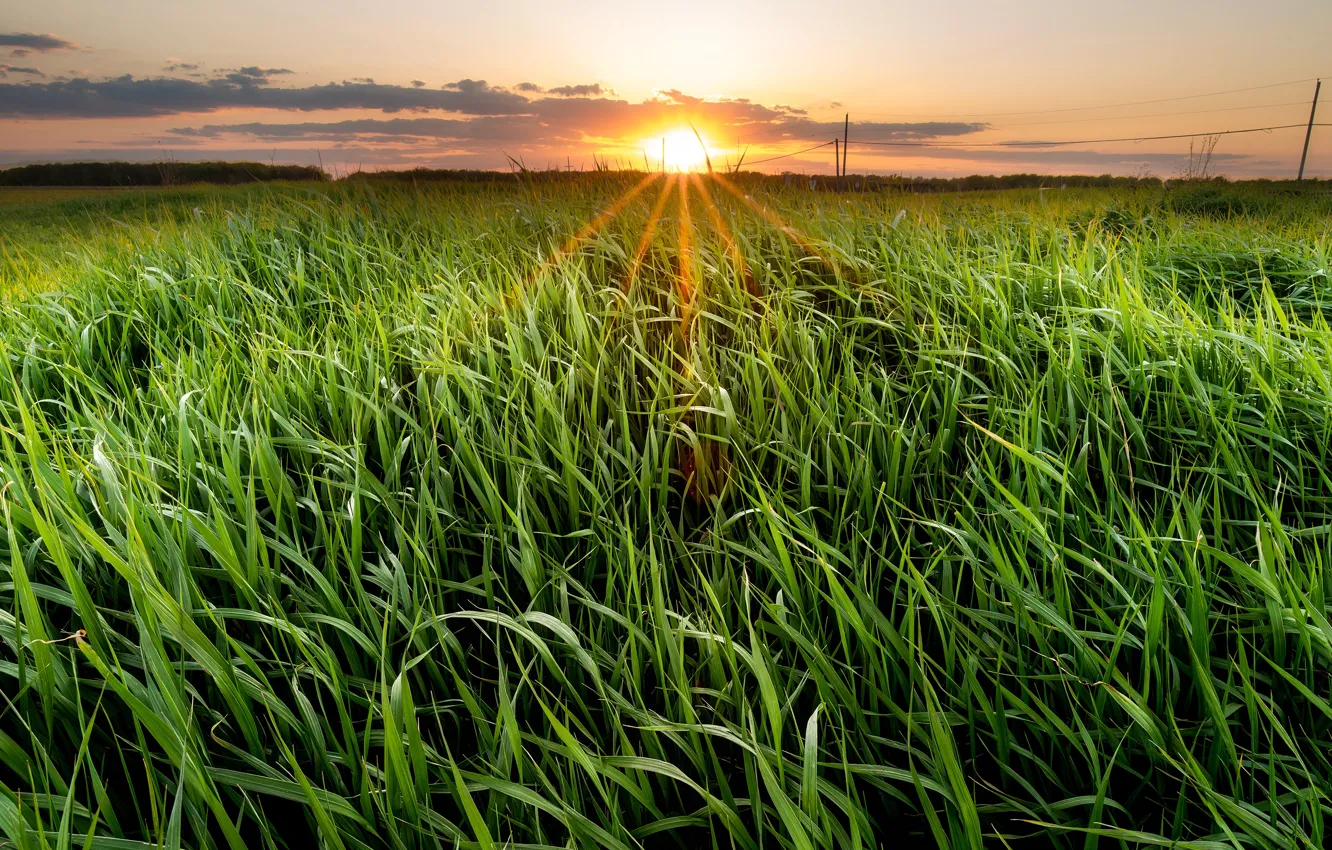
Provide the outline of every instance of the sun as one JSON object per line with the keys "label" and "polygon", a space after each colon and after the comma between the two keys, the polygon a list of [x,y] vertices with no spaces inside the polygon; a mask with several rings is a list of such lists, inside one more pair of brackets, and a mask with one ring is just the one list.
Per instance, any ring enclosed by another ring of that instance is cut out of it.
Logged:
{"label": "sun", "polygon": [[[705,162],[705,152],[698,139],[690,129],[671,131],[664,136],[665,170],[673,172],[678,171],[685,172],[702,170]],[[655,154],[654,158],[660,161],[662,138],[645,141],[645,146],[650,156]]]}

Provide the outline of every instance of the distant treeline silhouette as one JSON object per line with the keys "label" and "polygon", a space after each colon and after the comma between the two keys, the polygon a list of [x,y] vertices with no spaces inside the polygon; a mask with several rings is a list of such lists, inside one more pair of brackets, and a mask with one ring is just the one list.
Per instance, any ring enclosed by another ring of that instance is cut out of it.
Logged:
{"label": "distant treeline silhouette", "polygon": [[[1091,188],[1159,187],[1162,183],[1158,177],[1117,177],[1110,175],[1006,175],[1002,176],[974,175],[967,177],[907,177],[896,175],[851,175],[841,180],[845,188],[871,192],[976,192],[988,189]],[[402,171],[354,172],[341,180],[365,180],[371,183],[493,183],[517,179],[540,181],[597,180],[607,173],[618,175],[647,175],[642,171],[609,171],[598,169],[568,171],[562,168],[516,172],[478,171],[438,168],[413,168]],[[816,189],[835,189],[839,181],[833,176],[785,172],[775,175],[759,172],[742,171],[728,175],[730,180],[748,184],[783,184]]]}
{"label": "distant treeline silhouette", "polygon": [[[777,174],[743,171],[726,175],[728,179],[745,186],[772,188],[786,186],[826,191],[848,191],[934,193],[1028,189],[1093,188],[1156,188],[1193,183],[1244,186],[1282,193],[1326,190],[1331,181],[1314,178],[1303,181],[1259,179],[1232,181],[1220,176],[1204,181],[1165,180],[1152,176],[1009,174],[954,177],[911,177],[900,175],[855,174],[839,179],[834,176],[785,172]],[[121,187],[158,187],[188,184],[238,184],[272,181],[330,181],[334,178],[317,166],[273,165],[250,162],[165,162],[150,163],[94,162],[35,164],[0,170],[0,186],[27,187],[56,186]],[[648,173],[640,170],[578,170],[558,169],[511,171],[413,168],[408,170],[358,171],[340,176],[338,182],[361,181],[376,183],[494,183],[518,180],[536,183],[598,182],[610,175],[641,177]]]}
{"label": "distant treeline silhouette", "polygon": [[[1265,178],[1232,180],[1220,175],[1203,180],[1163,179],[1155,176],[1059,175],[1021,173],[1006,175],[975,175],[956,177],[913,177],[902,175],[854,174],[841,178],[842,191],[925,193],[1077,188],[1160,189],[1174,190],[1185,187],[1244,188],[1280,194],[1326,192],[1332,180],[1307,177],[1303,182]],[[506,172],[415,168],[407,170],[386,170],[374,172],[356,172],[340,177],[342,181],[365,181],[373,183],[423,183],[454,182],[477,183],[511,182],[515,179],[537,183],[556,182],[596,182],[609,176],[642,177],[648,173],[641,170],[568,170],[563,168]],[[772,174],[750,171],[726,174],[726,178],[741,186],[771,188],[786,186],[824,191],[838,191],[840,181],[835,175],[787,172]]]}
{"label": "distant treeline silhouette", "polygon": [[329,179],[326,173],[316,166],[272,165],[249,162],[182,162],[169,161],[152,163],[106,162],[83,162],[34,164],[0,170],[0,186],[33,187],[54,186],[133,187],[158,187],[187,184],[236,184],[273,181],[325,181]]}
{"label": "distant treeline silhouette", "polygon": [[[914,178],[899,175],[853,174],[841,180],[846,189],[865,191],[900,191],[924,193],[1039,188],[1105,188],[1160,187],[1163,181],[1155,177],[1121,177],[1113,176],[1016,174],[999,176],[981,175],[947,178],[940,177]],[[557,169],[511,172],[414,168],[409,170],[392,170],[353,173],[342,179],[378,182],[479,182],[512,181],[516,175],[519,179],[545,181],[556,180],[595,180],[607,173],[644,175],[643,171],[568,170]],[[727,175],[729,179],[746,184],[783,184],[808,188],[832,190],[838,186],[838,178],[830,175],[810,175],[788,172],[777,174],[744,171]]]}

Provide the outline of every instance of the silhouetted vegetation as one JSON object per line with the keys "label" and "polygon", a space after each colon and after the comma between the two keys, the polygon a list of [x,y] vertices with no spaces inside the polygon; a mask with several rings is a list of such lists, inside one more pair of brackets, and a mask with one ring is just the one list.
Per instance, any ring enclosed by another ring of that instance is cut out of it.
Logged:
{"label": "silhouetted vegetation", "polygon": [[[1163,180],[1153,176],[1011,174],[952,177],[912,177],[904,175],[853,174],[843,179],[847,191],[923,194],[1038,189],[1168,189],[1181,212],[1215,216],[1261,211],[1252,205],[1274,203],[1275,199],[1255,199],[1251,193],[1235,190],[1259,190],[1263,195],[1300,194],[1329,191],[1328,180],[1228,180],[1222,176],[1201,180]],[[32,187],[59,186],[154,187],[191,184],[238,184],[274,181],[328,181],[334,178],[317,166],[272,165],[250,162],[185,162],[167,161],[154,163],[94,162],[35,164],[0,170],[0,186]],[[451,183],[484,184],[519,180],[534,183],[591,183],[601,180],[606,173],[646,176],[647,171],[608,169],[599,160],[594,168],[527,169],[510,171],[419,168],[370,172],[357,171],[335,177],[339,181],[364,181],[372,183]],[[790,172],[777,174],[743,171],[729,174],[731,181],[750,187],[788,186],[823,191],[837,191],[837,177]]]}
{"label": "silhouetted vegetation", "polygon": [[235,184],[276,181],[325,181],[329,176],[318,167],[291,165],[268,165],[250,162],[183,162],[167,161],[154,163],[100,162],[48,163],[21,166],[0,171],[0,186],[36,187],[45,186],[152,187],[188,184]]}
{"label": "silhouetted vegetation", "polygon": [[[900,175],[853,175],[844,178],[848,188],[861,191],[901,191],[921,193],[1046,188],[1123,188],[1160,187],[1163,181],[1154,177],[1131,177],[1076,175],[1058,176],[1031,174],[997,175],[975,175],[963,177],[911,177]],[[348,175],[345,179],[379,182],[444,182],[485,183],[518,179],[537,181],[560,180],[595,180],[605,168],[527,170],[510,172],[414,168],[409,170],[387,170],[375,172],[358,172]],[[837,186],[837,178],[830,175],[811,175],[789,172],[777,174],[744,171],[728,175],[731,179],[747,184],[782,184],[832,191]],[[647,174],[636,169],[628,173]]]}

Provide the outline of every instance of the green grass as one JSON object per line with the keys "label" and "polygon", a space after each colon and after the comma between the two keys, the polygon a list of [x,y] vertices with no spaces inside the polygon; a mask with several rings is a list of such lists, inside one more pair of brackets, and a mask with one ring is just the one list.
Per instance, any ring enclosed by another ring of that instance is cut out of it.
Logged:
{"label": "green grass", "polygon": [[53,197],[0,206],[0,456],[4,525],[0,570],[0,845],[22,848],[333,847],[869,848],[882,846],[1116,848],[1324,847],[1332,792],[1332,244],[1325,197],[1188,206],[1153,193],[1057,192],[927,198],[806,193],[745,183],[755,208],[716,185],[670,195],[640,264],[634,261],[661,179],[567,254],[558,249],[638,179],[608,175],[560,184],[282,187]]}

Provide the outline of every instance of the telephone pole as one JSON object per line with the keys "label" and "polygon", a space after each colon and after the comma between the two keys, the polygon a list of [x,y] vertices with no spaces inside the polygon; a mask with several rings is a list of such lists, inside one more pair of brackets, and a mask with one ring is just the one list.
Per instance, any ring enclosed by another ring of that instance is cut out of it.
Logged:
{"label": "telephone pole", "polygon": [[1297,181],[1302,181],[1306,162],[1307,156],[1321,85],[1321,79],[1317,79],[1316,84],[1315,91],[1308,125],[1298,174]]}
{"label": "telephone pole", "polygon": [[844,130],[844,134],[842,148],[842,157],[841,172],[843,181],[847,181],[847,157],[849,149],[849,112],[845,115]]}

